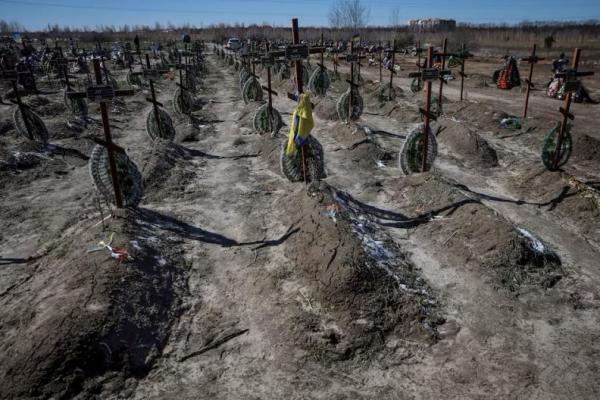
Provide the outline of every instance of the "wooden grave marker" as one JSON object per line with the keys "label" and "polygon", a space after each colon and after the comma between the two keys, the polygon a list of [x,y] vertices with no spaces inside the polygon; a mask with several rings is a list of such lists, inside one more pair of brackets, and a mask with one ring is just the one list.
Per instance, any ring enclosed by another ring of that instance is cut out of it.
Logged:
{"label": "wooden grave marker", "polygon": [[114,98],[134,95],[133,89],[119,90],[115,90],[108,80],[103,86],[102,75],[100,64],[100,60],[94,59],[93,64],[96,84],[88,87],[85,92],[72,92],[67,95],[71,98],[86,98],[90,101],[94,102],[96,101],[100,103],[100,107],[104,134],[104,140],[97,138],[93,139],[96,143],[106,148],[108,155],[111,177],[115,198],[115,204],[117,208],[123,208],[123,199],[120,187],[118,174],[115,156],[115,152],[126,154],[124,149],[113,142],[110,127],[110,121],[108,115],[107,101],[112,101]]}

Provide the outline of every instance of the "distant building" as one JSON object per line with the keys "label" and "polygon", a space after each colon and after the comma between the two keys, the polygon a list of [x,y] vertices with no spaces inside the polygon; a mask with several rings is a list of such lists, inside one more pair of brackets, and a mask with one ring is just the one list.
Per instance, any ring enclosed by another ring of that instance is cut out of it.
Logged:
{"label": "distant building", "polygon": [[414,31],[424,32],[425,31],[450,31],[456,29],[456,21],[452,19],[440,19],[437,18],[433,19],[427,19],[409,20],[409,28]]}

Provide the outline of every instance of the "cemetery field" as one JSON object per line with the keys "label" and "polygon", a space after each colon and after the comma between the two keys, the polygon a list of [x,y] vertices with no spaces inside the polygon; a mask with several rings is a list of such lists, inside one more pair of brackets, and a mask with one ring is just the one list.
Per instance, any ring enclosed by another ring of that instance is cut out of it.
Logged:
{"label": "cemetery field", "polygon": [[[132,70],[108,59],[100,75],[114,79],[122,96],[105,100],[106,120],[83,73],[73,73],[72,90],[89,107],[86,113],[75,112],[56,75],[37,76],[38,94],[22,91],[19,101],[41,118],[46,130],[19,122],[8,84],[0,117],[0,398],[267,399],[600,399],[600,104],[570,104],[572,126],[567,161],[558,168],[547,168],[540,157],[547,134],[563,118],[559,110],[566,102],[546,97],[546,85],[551,75],[548,59],[535,65],[528,118],[519,118],[520,126],[501,127],[503,119],[522,115],[525,87],[500,91],[490,77],[502,60],[476,57],[465,61],[464,100],[460,101],[460,75],[443,86],[441,109],[427,111],[425,90],[411,92],[417,57],[395,55],[394,98],[387,97],[390,73],[363,59],[360,67],[327,54],[323,59],[330,85],[322,96],[304,81],[314,121],[303,164],[299,149],[295,159],[285,159],[291,118],[298,104],[286,96],[299,90],[292,61],[287,75],[274,65],[268,85],[267,62],[252,63],[217,44],[205,44],[185,60],[163,51]],[[270,85],[273,110],[282,117],[280,130],[261,132],[256,110],[265,106]],[[593,99],[600,98],[600,70],[583,52],[580,70],[598,73],[580,78]],[[431,128],[425,171],[419,154],[407,147],[427,118]],[[114,149],[124,207],[116,207],[107,147]],[[338,101],[355,81],[362,106]],[[319,69],[320,55],[312,51],[309,61],[310,74]],[[253,72],[263,95],[244,87]],[[430,94],[438,97],[440,80],[434,80]],[[522,80],[527,76],[528,63],[519,63]],[[352,112],[357,118],[339,118]]]}

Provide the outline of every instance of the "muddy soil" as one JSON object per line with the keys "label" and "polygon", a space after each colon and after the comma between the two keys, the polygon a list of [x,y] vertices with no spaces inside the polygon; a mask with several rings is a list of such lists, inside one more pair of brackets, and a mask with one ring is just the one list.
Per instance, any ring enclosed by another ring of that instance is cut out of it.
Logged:
{"label": "muddy soil", "polygon": [[[598,135],[592,123],[599,105],[575,105],[574,155],[561,171],[546,172],[538,156],[544,136],[553,125],[559,103],[534,93],[531,115],[518,130],[501,129],[498,122],[507,115],[519,115],[521,93],[500,91],[483,83],[491,63],[473,63],[465,102],[459,102],[456,81],[444,88],[444,114],[432,124],[440,150],[432,171],[404,177],[398,167],[398,153],[409,132],[420,123],[418,111],[423,95],[410,93],[408,78],[395,79],[400,93],[394,101],[382,101],[378,96],[378,67],[363,68],[365,110],[359,121],[338,121],[334,103],[346,89],[347,66],[340,66],[341,75],[324,98],[316,98],[314,138],[324,147],[326,179],[309,185],[288,182],[281,174],[280,159],[294,105],[284,94],[294,90],[293,80],[274,81],[275,103],[285,122],[277,136],[255,134],[251,123],[258,104],[243,104],[236,70],[209,51],[206,57],[208,72],[198,84],[193,119],[175,114],[171,100],[177,85],[167,78],[157,83],[158,97],[174,120],[177,133],[174,142],[152,141],[146,133],[147,93],[142,90],[109,108],[113,135],[142,172],[145,194],[139,207],[113,214],[95,190],[86,165],[96,136],[103,134],[96,106],[91,105],[88,127],[77,128],[58,94],[24,97],[45,122],[51,135],[47,147],[18,136],[9,106],[0,108],[1,265],[0,372],[1,398],[270,399],[375,399],[491,398],[496,399],[597,399],[600,395],[600,301],[598,259],[600,255]],[[126,249],[132,258],[122,263],[105,250],[87,252],[112,235],[114,245]],[[401,68],[410,69],[414,59],[400,59]],[[123,83],[126,70],[112,72]],[[590,80],[593,95],[599,87]]]}

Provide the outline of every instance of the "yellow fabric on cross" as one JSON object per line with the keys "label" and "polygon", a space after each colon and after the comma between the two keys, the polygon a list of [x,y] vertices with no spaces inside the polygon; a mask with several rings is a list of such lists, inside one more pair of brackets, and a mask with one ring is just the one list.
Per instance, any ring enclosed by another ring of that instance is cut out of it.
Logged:
{"label": "yellow fabric on cross", "polygon": [[[291,118],[290,129],[288,137],[288,144],[286,150],[286,155],[291,156],[295,155],[297,151],[296,140],[296,135],[300,136],[301,142],[305,141],[309,136],[311,131],[314,126],[314,123],[312,115],[312,106],[310,101],[310,97],[308,94],[302,93],[300,97],[300,101]],[[296,128],[296,117],[298,117],[298,125]]]}

